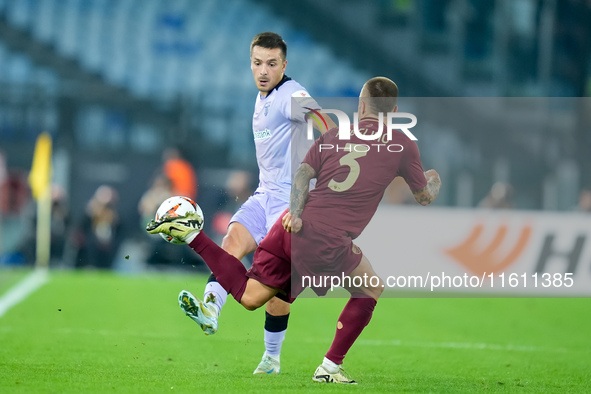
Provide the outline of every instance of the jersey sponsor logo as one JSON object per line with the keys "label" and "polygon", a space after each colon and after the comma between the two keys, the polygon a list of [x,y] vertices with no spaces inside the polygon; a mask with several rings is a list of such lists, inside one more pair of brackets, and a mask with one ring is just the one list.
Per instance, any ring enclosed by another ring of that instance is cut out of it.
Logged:
{"label": "jersey sponsor logo", "polygon": [[272,134],[271,135],[271,131],[267,128],[263,129],[265,130],[259,130],[253,131],[255,141],[256,140],[270,138]]}

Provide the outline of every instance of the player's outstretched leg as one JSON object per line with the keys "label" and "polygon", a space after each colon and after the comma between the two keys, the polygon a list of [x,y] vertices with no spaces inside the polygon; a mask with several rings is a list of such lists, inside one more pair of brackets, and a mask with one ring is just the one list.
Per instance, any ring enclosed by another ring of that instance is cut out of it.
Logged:
{"label": "player's outstretched leg", "polygon": [[185,216],[172,218],[168,217],[157,221],[151,221],[147,226],[147,231],[152,234],[162,233],[175,237],[177,241],[183,242],[189,245],[196,253],[200,255],[216,277],[221,286],[240,303],[247,284],[246,269],[238,259],[231,255],[221,248],[201,231],[201,224],[197,230],[193,225],[193,213],[189,213]]}
{"label": "player's outstretched leg", "polygon": [[[174,237],[178,242],[188,244],[196,253],[200,254],[209,267],[217,276],[221,285],[231,293],[239,303],[246,286],[247,280],[245,267],[237,259],[222,249],[201,232],[202,220],[200,216],[195,217],[194,213],[188,213],[184,216],[172,217],[166,217],[158,221],[151,221],[146,228],[149,233],[153,234],[162,233]],[[214,334],[217,330],[218,323],[219,309],[214,302],[203,303],[187,291],[183,291],[179,296],[179,303],[183,312],[192,318],[209,335]],[[200,222],[196,223],[199,218]]]}
{"label": "player's outstretched leg", "polygon": [[218,328],[218,312],[215,306],[206,304],[192,295],[189,291],[184,290],[180,292],[178,300],[181,308],[185,313],[188,316],[199,325],[206,335],[212,335],[216,333]]}
{"label": "player's outstretched leg", "polygon": [[[190,244],[199,234],[201,230],[203,221],[202,217],[198,214],[189,212],[181,216],[167,216],[158,221],[152,220],[147,226],[146,230],[152,234],[162,233],[174,237],[177,243],[183,243]],[[183,290],[179,295],[178,301],[183,312],[198,324],[206,335],[212,335],[216,333],[218,328],[218,309],[214,306],[205,304],[200,300],[193,296],[190,292]]]}

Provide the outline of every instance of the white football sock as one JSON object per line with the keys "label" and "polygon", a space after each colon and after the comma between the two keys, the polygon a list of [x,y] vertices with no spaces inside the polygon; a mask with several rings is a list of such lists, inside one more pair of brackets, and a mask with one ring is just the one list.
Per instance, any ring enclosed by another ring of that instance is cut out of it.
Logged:
{"label": "white football sock", "polygon": [[201,231],[194,231],[194,232],[187,236],[185,240],[185,243],[188,245],[192,243],[200,232]]}
{"label": "white football sock", "polygon": [[324,358],[322,365],[329,373],[337,373],[339,370],[339,365],[330,360],[325,357]]}
{"label": "white football sock", "polygon": [[281,331],[277,332],[271,332],[264,329],[264,339],[266,351],[265,353],[279,361],[281,350],[282,344],[285,338],[286,330]]}
{"label": "white football sock", "polygon": [[204,293],[204,297],[203,298],[206,303],[208,300],[208,296],[210,293],[213,294],[214,298],[213,304],[215,305],[218,311],[218,316],[221,312],[221,310],[226,301],[228,294],[224,288],[216,281],[212,281],[207,283]]}

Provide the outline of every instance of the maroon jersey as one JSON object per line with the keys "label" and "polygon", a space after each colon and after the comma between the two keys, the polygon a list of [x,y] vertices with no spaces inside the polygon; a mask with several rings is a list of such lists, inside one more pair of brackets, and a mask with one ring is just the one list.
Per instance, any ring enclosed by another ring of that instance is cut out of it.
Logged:
{"label": "maroon jersey", "polygon": [[[384,125],[381,139],[368,141],[359,139],[352,131],[350,140],[339,140],[337,128],[332,129],[320,137],[310,149],[303,161],[311,166],[316,171],[317,177],[316,187],[309,194],[302,216],[302,221],[310,220],[329,225],[334,228],[346,231],[353,240],[362,232],[372,218],[387,187],[395,177],[402,176],[413,191],[423,188],[427,183],[423,170],[417,145],[401,132],[394,130],[390,141],[386,141],[386,126]],[[359,132],[367,136],[378,132],[378,120],[367,118],[359,121]]]}

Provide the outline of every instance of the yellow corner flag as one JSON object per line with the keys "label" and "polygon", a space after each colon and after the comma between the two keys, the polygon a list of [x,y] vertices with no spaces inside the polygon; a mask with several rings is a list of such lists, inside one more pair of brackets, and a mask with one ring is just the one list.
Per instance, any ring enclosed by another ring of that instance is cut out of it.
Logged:
{"label": "yellow corner flag", "polygon": [[50,188],[52,173],[51,157],[52,153],[52,142],[51,137],[47,132],[43,132],[39,136],[36,143],[32,166],[29,176],[29,182],[33,195],[37,202],[36,255],[36,267],[39,269],[47,269],[49,265],[50,255],[51,225],[51,197]]}
{"label": "yellow corner flag", "polygon": [[51,159],[52,149],[52,142],[51,137],[47,132],[43,132],[39,136],[36,143],[31,171],[29,175],[29,182],[33,196],[37,201],[46,191],[50,185],[52,173]]}

